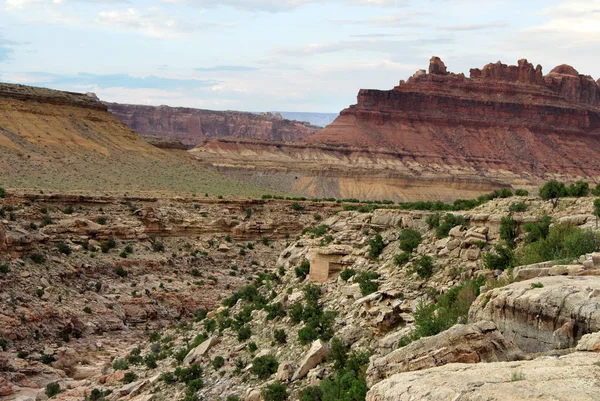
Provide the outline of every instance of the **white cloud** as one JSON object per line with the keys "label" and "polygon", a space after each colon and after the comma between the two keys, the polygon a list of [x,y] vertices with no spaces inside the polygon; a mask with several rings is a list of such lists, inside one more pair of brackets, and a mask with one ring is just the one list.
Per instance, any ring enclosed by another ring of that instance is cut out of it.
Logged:
{"label": "white cloud", "polygon": [[405,7],[408,2],[404,0],[163,0],[164,3],[177,4],[181,3],[194,5],[202,7],[210,7],[227,6],[248,11],[257,12],[263,11],[268,12],[279,12],[288,10],[311,4],[323,3],[343,3],[358,6],[398,7]]}
{"label": "white cloud", "polygon": [[160,38],[176,36],[180,36],[186,33],[197,30],[199,25],[182,21],[164,14],[162,10],[157,8],[151,8],[143,10],[130,8],[125,10],[109,11],[100,12],[96,18],[95,22],[106,27],[126,30],[137,31],[147,36],[155,38]]}

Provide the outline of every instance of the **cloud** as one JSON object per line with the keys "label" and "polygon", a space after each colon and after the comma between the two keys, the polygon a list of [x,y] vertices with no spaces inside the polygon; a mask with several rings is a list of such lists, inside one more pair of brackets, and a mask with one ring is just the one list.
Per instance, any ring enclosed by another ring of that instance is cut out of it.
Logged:
{"label": "cloud", "polygon": [[142,10],[133,8],[129,8],[125,10],[109,11],[100,12],[95,19],[95,22],[105,26],[124,30],[137,31],[149,37],[155,38],[174,37],[186,35],[190,33],[211,27],[231,27],[231,24],[205,23],[198,21],[184,21],[168,15],[161,9],[156,7],[152,7]]}
{"label": "cloud", "polygon": [[176,4],[186,4],[209,8],[226,6],[246,11],[255,12],[269,12],[273,13],[286,11],[311,4],[343,3],[348,5],[359,6],[396,7],[406,7],[409,1],[401,0],[163,0],[163,3]]}
{"label": "cloud", "polygon": [[455,40],[451,38],[439,37],[437,38],[409,40],[379,40],[375,39],[369,40],[340,41],[334,42],[315,44],[310,44],[303,46],[291,48],[280,48],[274,50],[275,54],[280,55],[300,57],[308,55],[332,53],[346,51],[375,52],[391,54],[397,54],[400,52],[415,51],[419,50],[421,46],[434,45],[437,47],[451,43]]}
{"label": "cloud", "polygon": [[109,74],[105,75],[95,74],[81,73],[74,75],[65,75],[51,74],[40,72],[30,72],[13,76],[5,74],[1,77],[4,79],[18,78],[18,82],[25,82],[40,85],[49,85],[56,87],[68,89],[93,87],[102,88],[154,89],[166,90],[166,91],[190,88],[210,87],[218,84],[220,81],[210,80],[188,79],[166,78],[153,76],[143,77],[136,77],[126,74]]}
{"label": "cloud", "polygon": [[494,29],[506,27],[510,25],[506,22],[497,21],[499,22],[494,22],[479,24],[471,24],[453,25],[441,27],[442,30],[451,31],[477,31]]}
{"label": "cloud", "polygon": [[407,11],[402,13],[366,18],[368,19],[333,19],[329,20],[330,23],[344,25],[361,25],[384,28],[411,27],[420,27],[427,26],[427,23],[419,22],[415,20],[417,18],[431,15],[427,12],[411,11]]}
{"label": "cloud", "polygon": [[195,68],[196,71],[203,72],[250,72],[259,70],[255,67],[249,66],[220,65],[222,66],[209,67],[205,67]]}

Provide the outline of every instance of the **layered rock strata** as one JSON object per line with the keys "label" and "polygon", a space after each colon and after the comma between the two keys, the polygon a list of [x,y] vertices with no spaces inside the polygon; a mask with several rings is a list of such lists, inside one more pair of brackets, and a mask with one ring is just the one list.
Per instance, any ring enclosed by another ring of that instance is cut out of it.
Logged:
{"label": "layered rock strata", "polygon": [[278,113],[270,113],[256,114],[247,112],[229,111],[215,111],[180,107],[131,105],[112,103],[107,103],[108,111],[132,129],[143,135],[158,136],[177,139],[185,144],[189,149],[207,139],[225,137],[271,140],[278,141],[295,141],[303,139],[317,132],[321,128],[304,122],[285,119]]}

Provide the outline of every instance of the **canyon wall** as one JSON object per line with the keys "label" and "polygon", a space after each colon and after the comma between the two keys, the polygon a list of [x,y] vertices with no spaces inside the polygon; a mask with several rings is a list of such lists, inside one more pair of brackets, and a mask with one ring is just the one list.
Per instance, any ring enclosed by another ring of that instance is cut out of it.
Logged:
{"label": "canyon wall", "polygon": [[278,141],[295,141],[303,139],[317,132],[321,128],[304,122],[284,119],[277,113],[270,113],[258,114],[234,111],[215,111],[180,107],[131,105],[112,103],[107,103],[108,111],[132,129],[142,135],[160,136],[178,139],[190,149],[204,140],[211,138],[227,137],[271,140]]}
{"label": "canyon wall", "polygon": [[[218,144],[208,141],[192,152],[224,173],[264,182],[268,176],[279,175],[284,171],[294,177],[294,185],[283,179],[274,179],[275,187],[293,189],[307,195],[330,196],[338,195],[397,200],[441,199],[448,200],[502,186],[519,186],[534,189],[543,181],[553,178],[569,181],[584,179],[594,182],[600,180],[600,88],[593,78],[579,74],[572,66],[560,65],[544,76],[541,68],[521,59],[515,66],[495,63],[470,71],[470,77],[449,72],[442,60],[433,56],[428,71],[421,70],[389,91],[360,89],[357,104],[342,111],[333,123],[300,143],[271,145],[254,143],[248,147],[237,141],[238,151],[234,151],[232,142]],[[343,190],[346,179],[354,190]],[[219,154],[220,159],[211,161],[211,154]],[[369,181],[369,189],[358,183]],[[315,182],[335,182],[326,186]]]}

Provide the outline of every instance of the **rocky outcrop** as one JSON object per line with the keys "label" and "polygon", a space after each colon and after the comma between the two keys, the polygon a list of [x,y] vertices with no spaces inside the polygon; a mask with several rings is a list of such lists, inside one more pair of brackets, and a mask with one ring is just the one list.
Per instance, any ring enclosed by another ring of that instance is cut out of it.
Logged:
{"label": "rocky outcrop", "polygon": [[[397,152],[396,160],[420,166],[437,165],[440,172],[456,171],[455,177],[466,177],[464,169],[476,170],[482,177],[497,177],[501,182],[512,183],[518,176],[530,182],[548,175],[594,178],[600,177],[600,163],[594,155],[599,145],[598,133],[600,129],[600,89],[591,77],[580,75],[571,66],[559,66],[544,77],[541,67],[520,59],[517,65],[507,65],[500,62],[489,64],[481,69],[471,69],[470,79],[461,74],[448,73],[444,64],[438,57],[432,57],[428,74],[422,70],[390,91],[360,89],[357,104],[342,111],[339,118],[323,130],[306,140],[311,143],[336,145],[345,150],[350,147],[393,150]],[[419,179],[419,174],[414,170],[413,179]],[[511,174],[499,174],[502,170]]]}
{"label": "rocky outcrop", "polygon": [[516,345],[502,336],[493,323],[484,321],[469,325],[457,325],[437,335],[418,340],[389,354],[371,361],[366,373],[367,386],[371,387],[382,380],[399,373],[426,369],[453,363],[471,363],[509,361],[520,359],[524,356]]}
{"label": "rocky outcrop", "polygon": [[180,141],[174,138],[146,135],[141,135],[141,138],[152,145],[162,149],[187,150],[187,147]]}
{"label": "rocky outcrop", "polygon": [[501,362],[470,365],[460,364],[452,364],[421,371],[397,374],[375,385],[367,394],[366,401],[401,401],[418,400],[427,401],[450,400],[472,401],[483,400],[491,401],[540,400],[573,400],[590,401],[600,399],[600,388],[590,383],[596,383],[598,374],[597,364],[600,360],[597,354],[577,353],[558,358],[542,358],[526,362]]}
{"label": "rocky outcrop", "polygon": [[542,352],[554,349],[574,348],[583,335],[600,331],[600,297],[600,276],[569,277],[554,276],[513,283],[507,286],[489,291],[479,296],[469,310],[469,322],[492,321],[506,338],[513,341],[524,351],[529,353]]}
{"label": "rocky outcrop", "polygon": [[140,134],[147,136],[156,136],[172,138],[179,140],[188,148],[192,148],[207,139],[225,137],[282,141],[295,141],[303,139],[317,132],[320,128],[304,122],[283,119],[280,114],[264,113],[260,114],[232,111],[215,111],[180,107],[131,105],[112,103],[107,103],[109,112],[132,129]]}
{"label": "rocky outcrop", "polygon": [[53,90],[44,88],[14,84],[0,83],[0,99],[11,99],[26,102],[33,102],[49,104],[61,106],[69,106],[89,109],[101,111],[106,111],[107,107],[93,94],[86,94]]}
{"label": "rocky outcrop", "polygon": [[298,368],[294,374],[291,380],[298,380],[303,378],[307,375],[310,370],[314,368],[326,358],[329,352],[329,346],[320,339],[313,342],[309,350],[303,359],[300,363]]}

